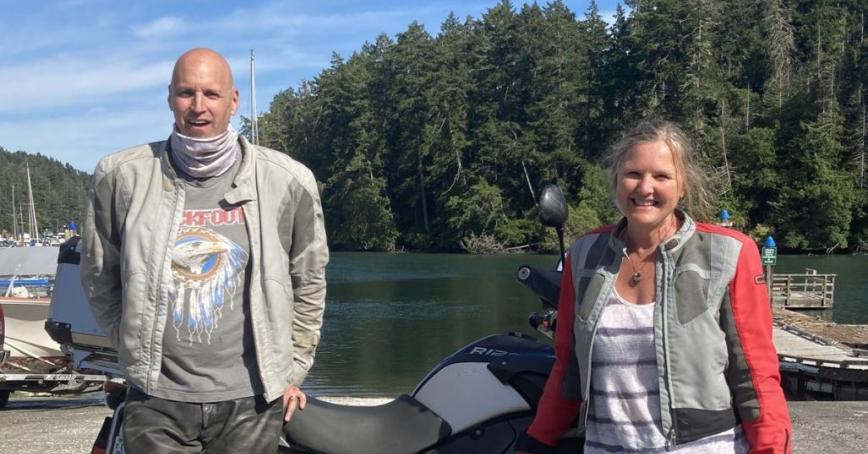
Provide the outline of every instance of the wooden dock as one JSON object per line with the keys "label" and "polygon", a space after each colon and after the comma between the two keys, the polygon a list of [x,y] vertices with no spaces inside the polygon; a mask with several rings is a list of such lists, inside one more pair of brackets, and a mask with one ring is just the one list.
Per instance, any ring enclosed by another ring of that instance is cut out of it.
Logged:
{"label": "wooden dock", "polygon": [[773,303],[777,306],[789,309],[825,309],[832,308],[834,303],[835,274],[818,274],[814,269],[806,269],[806,273],[796,274],[772,274],[770,292]]}
{"label": "wooden dock", "polygon": [[868,351],[853,348],[824,338],[816,334],[793,325],[776,321],[773,336],[779,359],[782,376],[782,384],[789,398],[793,400],[813,399],[824,400],[868,400]]}

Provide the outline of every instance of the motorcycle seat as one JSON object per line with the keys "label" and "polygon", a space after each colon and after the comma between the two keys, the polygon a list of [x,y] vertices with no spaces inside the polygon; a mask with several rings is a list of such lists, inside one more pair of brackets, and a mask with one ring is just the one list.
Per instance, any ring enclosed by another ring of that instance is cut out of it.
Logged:
{"label": "motorcycle seat", "polygon": [[335,454],[377,453],[384,454],[406,454],[418,452],[451,435],[451,428],[439,416],[409,395],[401,395],[391,402],[377,406],[350,406],[333,404],[309,397],[304,410],[296,412],[289,423],[284,425],[284,434],[290,447],[298,447],[318,453]]}

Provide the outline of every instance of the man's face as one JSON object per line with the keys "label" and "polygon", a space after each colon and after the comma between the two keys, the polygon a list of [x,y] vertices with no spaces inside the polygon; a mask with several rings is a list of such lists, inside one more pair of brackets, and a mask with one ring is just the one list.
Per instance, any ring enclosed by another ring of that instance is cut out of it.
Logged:
{"label": "man's face", "polygon": [[176,64],[169,90],[168,102],[174,116],[176,126],[181,134],[197,138],[209,138],[214,137],[226,131],[231,117],[236,111],[238,104],[238,91],[234,88],[230,71],[223,58],[214,53],[194,52],[183,55]]}

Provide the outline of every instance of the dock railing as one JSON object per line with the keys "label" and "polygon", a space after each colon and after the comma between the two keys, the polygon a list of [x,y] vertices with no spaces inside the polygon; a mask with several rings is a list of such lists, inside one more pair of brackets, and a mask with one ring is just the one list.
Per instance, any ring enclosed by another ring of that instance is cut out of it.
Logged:
{"label": "dock railing", "polygon": [[772,275],[771,290],[772,300],[775,305],[790,309],[820,309],[831,308],[834,303],[834,290],[836,274],[818,274],[816,270],[806,269],[806,273],[798,274],[776,274]]}

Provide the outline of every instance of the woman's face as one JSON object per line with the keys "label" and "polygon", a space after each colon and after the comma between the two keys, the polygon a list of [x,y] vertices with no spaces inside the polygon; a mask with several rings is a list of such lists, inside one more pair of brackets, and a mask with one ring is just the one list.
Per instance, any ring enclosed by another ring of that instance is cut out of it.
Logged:
{"label": "woman's face", "polygon": [[675,209],[684,191],[678,178],[673,154],[665,142],[660,141],[638,143],[627,154],[618,173],[616,193],[616,201],[621,212],[627,219],[629,225],[635,227],[658,228],[673,215]]}

